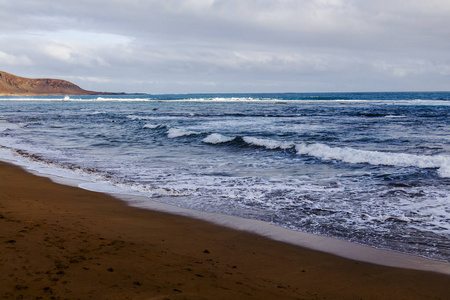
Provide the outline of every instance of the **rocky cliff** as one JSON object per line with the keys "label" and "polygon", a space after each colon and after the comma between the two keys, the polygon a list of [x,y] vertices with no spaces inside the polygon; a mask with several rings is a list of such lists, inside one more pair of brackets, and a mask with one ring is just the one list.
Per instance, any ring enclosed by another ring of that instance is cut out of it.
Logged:
{"label": "rocky cliff", "polygon": [[68,81],[56,79],[33,79],[16,76],[0,70],[0,95],[85,95],[106,94],[110,94],[108,93],[94,92],[85,90],[74,84]]}

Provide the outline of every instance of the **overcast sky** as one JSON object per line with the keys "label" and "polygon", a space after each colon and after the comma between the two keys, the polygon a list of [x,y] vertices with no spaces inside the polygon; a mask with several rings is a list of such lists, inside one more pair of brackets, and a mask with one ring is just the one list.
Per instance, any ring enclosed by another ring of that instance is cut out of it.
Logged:
{"label": "overcast sky", "polygon": [[450,0],[189,0],[0,0],[0,69],[24,77],[45,77],[67,79],[89,90],[159,93],[231,92],[320,92],[343,91],[411,91],[450,90]]}

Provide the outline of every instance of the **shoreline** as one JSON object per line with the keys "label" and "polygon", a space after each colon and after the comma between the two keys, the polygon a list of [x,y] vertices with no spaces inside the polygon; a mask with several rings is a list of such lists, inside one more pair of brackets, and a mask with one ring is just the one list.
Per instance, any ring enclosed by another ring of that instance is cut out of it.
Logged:
{"label": "shoreline", "polygon": [[332,237],[299,231],[286,228],[255,219],[248,219],[236,216],[195,210],[176,206],[162,202],[155,201],[147,197],[114,192],[108,188],[104,189],[96,187],[91,188],[91,182],[86,182],[81,179],[72,179],[50,173],[46,173],[46,169],[42,170],[32,168],[26,163],[10,160],[3,157],[1,161],[20,167],[27,172],[40,177],[48,178],[54,183],[83,189],[89,191],[109,195],[123,202],[125,206],[177,215],[209,222],[232,229],[244,231],[276,241],[282,242],[322,252],[357,261],[376,264],[384,266],[435,272],[450,275],[450,262],[439,260],[417,255],[405,253],[388,249],[377,248]]}
{"label": "shoreline", "polygon": [[[231,215],[227,215],[211,212],[198,211],[151,200],[142,196],[137,196],[109,193],[105,193],[125,202],[126,205],[133,207],[172,214],[205,221],[228,228],[247,232],[251,234],[255,234],[274,241],[281,242],[304,248],[329,254],[356,261],[390,267],[394,267],[414,270],[435,272],[450,275],[450,263],[445,261],[437,260],[421,256],[409,254],[387,249],[377,248],[332,237],[293,230],[255,219],[248,219]],[[145,199],[145,205],[139,204],[134,204],[142,198]]]}
{"label": "shoreline", "polygon": [[4,298],[58,297],[72,299],[125,298],[134,299],[162,298],[179,299],[322,299],[444,299],[450,295],[450,275],[390,267],[356,261],[274,240],[249,232],[228,228],[198,219],[128,206],[124,202],[109,195],[55,183],[48,178],[33,175],[19,167],[8,163],[0,162],[0,195],[0,248],[1,254],[0,295]]}

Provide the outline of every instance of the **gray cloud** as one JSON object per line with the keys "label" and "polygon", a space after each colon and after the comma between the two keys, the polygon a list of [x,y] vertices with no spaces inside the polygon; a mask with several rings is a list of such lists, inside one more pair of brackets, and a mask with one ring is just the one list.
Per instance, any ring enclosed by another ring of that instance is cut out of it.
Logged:
{"label": "gray cloud", "polygon": [[184,0],[147,1],[129,0],[54,1],[0,0],[0,64],[3,70],[25,76],[66,78],[88,89],[155,93],[206,92],[351,91],[388,90],[449,90],[450,58],[448,52],[450,48],[450,2],[443,0],[418,1],[414,0],[379,1],[333,0]]}

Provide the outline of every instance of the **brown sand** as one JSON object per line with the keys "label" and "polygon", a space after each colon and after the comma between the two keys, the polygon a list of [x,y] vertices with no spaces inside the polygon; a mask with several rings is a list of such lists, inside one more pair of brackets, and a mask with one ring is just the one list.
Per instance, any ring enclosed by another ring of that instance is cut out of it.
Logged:
{"label": "brown sand", "polygon": [[365,299],[450,299],[450,276],[436,273],[387,267],[354,261],[271,240],[252,234],[215,225],[207,222],[174,215],[129,207],[113,197],[53,183],[49,179],[32,175],[15,166],[0,162],[0,297],[4,299]]}

